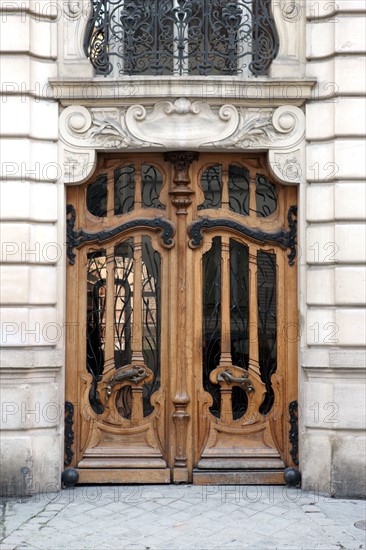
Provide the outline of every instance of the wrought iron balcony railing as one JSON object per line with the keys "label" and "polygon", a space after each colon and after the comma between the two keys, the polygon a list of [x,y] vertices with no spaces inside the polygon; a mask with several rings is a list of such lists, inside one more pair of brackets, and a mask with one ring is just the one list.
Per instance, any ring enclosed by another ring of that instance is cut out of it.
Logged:
{"label": "wrought iron balcony railing", "polygon": [[278,37],[271,11],[271,0],[90,0],[93,5],[92,15],[88,23],[84,43],[85,53],[93,65],[97,75],[232,75],[255,76],[267,74],[271,63],[278,53]]}

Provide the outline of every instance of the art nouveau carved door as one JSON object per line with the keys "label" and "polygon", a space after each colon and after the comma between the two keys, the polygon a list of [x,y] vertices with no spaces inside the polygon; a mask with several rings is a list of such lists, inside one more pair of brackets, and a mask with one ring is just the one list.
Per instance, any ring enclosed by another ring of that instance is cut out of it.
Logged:
{"label": "art nouveau carved door", "polygon": [[178,152],[161,155],[134,155],[102,158],[92,182],[68,190],[68,339],[66,397],[67,423],[65,464],[78,470],[80,482],[164,483],[175,482],[213,483],[283,483],[283,468],[297,464],[295,435],[297,322],[296,317],[296,270],[294,266],[296,227],[296,190],[270,182],[263,158]]}

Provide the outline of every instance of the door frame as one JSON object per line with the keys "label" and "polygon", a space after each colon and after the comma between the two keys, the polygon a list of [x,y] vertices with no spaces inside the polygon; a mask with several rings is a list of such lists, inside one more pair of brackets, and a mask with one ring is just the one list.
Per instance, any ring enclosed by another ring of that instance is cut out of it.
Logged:
{"label": "door frame", "polygon": [[[175,449],[175,454],[170,454],[168,461],[173,470],[172,481],[177,482],[192,482],[193,450],[194,445],[192,433],[193,423],[188,427],[189,421],[192,416],[196,419],[198,414],[194,414],[195,405],[191,403],[191,396],[187,395],[187,385],[180,374],[184,371],[181,368],[177,376],[180,386],[171,381],[175,388],[175,394],[173,398],[174,412],[167,422],[167,430],[176,434]],[[176,229],[175,240],[178,251],[178,258],[182,263],[178,264],[176,271],[182,271],[189,274],[194,272],[194,262],[192,254],[186,266],[187,259],[185,254],[179,254],[180,247],[187,247],[187,211],[190,207],[192,193],[190,172],[192,163],[194,164],[197,154],[190,152],[190,157],[185,159],[186,164],[182,168],[182,158],[188,154],[184,152],[173,152],[169,157],[174,169],[172,173],[173,185],[169,191],[169,197],[176,210]],[[197,297],[192,291],[188,293],[189,297],[183,297],[182,290],[170,284],[169,291],[171,303],[178,298],[178,308],[184,307],[188,310],[193,307]],[[102,478],[95,476],[88,477],[89,482],[107,482],[111,483],[128,482],[134,482],[122,478],[109,470]],[[180,345],[178,351],[178,356],[184,364],[185,354],[191,352],[182,346],[183,339],[175,339]],[[77,298],[76,285],[73,294],[68,291],[67,298],[68,309],[72,306]],[[252,155],[240,155],[246,159],[259,158],[265,170],[263,155]],[[287,464],[292,465],[296,463],[297,458],[289,450]],[[297,359],[297,336],[296,343],[292,347],[291,357]],[[77,415],[73,414],[74,432],[79,429]],[[79,211],[73,223],[82,228]],[[201,154],[201,164],[203,158],[216,158],[211,154]],[[296,308],[296,298],[290,305],[290,298],[286,307]],[[142,476],[140,483],[149,483],[148,477]],[[223,157],[233,157],[233,153],[223,153]],[[261,482],[275,482],[268,477]],[[296,295],[296,283],[295,289],[291,291],[291,297]],[[293,241],[292,246],[294,249],[296,237],[292,235]],[[68,355],[68,365],[74,359]],[[168,482],[167,477],[156,482]],[[139,155],[122,155],[127,158]],[[229,482],[227,476],[221,482]],[[186,445],[187,453],[181,452]],[[196,478],[196,483],[205,482]],[[293,369],[292,373],[296,373],[297,379],[297,369]],[[79,269],[78,280],[82,276]],[[80,482],[85,481],[85,478],[81,477]],[[68,229],[74,231],[70,224]],[[247,480],[243,479],[242,482],[251,482]],[[193,371],[190,375],[193,381]],[[212,481],[206,477],[206,482]],[[167,189],[164,194],[167,198]],[[177,281],[178,277],[172,277]],[[182,331],[185,325],[181,325]],[[189,363],[193,366],[193,360]],[[73,465],[72,459],[69,465]],[[234,478],[238,481],[238,475]],[[110,158],[117,156],[113,154]],[[149,158],[149,154],[144,156]],[[178,297],[182,297],[180,302]],[[78,317],[77,322],[81,321]]]}

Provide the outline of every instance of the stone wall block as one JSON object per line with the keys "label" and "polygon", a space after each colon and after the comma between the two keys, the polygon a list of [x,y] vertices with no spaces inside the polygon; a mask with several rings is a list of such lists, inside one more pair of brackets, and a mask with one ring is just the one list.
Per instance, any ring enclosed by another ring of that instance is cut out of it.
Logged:
{"label": "stone wall block", "polygon": [[[2,412],[0,422],[0,429],[5,432],[15,430],[23,431],[32,429],[36,430],[54,428],[58,427],[63,417],[63,411],[59,402],[59,395],[60,387],[51,379],[42,381],[39,376],[34,379],[30,378],[22,380],[9,378],[2,381]],[[16,392],[13,390],[16,385]]]}
{"label": "stone wall block", "polygon": [[334,220],[334,186],[331,184],[323,184],[315,183],[306,187],[306,217],[309,222],[326,222]]}
{"label": "stone wall block", "polygon": [[339,341],[339,327],[336,322],[335,312],[333,309],[321,308],[316,308],[307,310],[306,325],[307,346],[331,346],[338,345]]}
{"label": "stone wall block", "polygon": [[338,329],[337,336],[339,340],[339,345],[344,346],[360,346],[364,347],[366,344],[366,334],[365,330],[366,322],[366,310],[362,308],[352,309],[337,309],[335,312],[335,322]]}
{"label": "stone wall block", "polygon": [[56,222],[58,217],[58,204],[57,187],[55,184],[39,183],[32,183],[30,190],[30,207],[31,211],[30,216],[30,220],[46,222]]}
{"label": "stone wall block", "polygon": [[[334,419],[337,430],[364,430],[366,427],[366,419],[364,414],[362,414],[366,407],[365,397],[366,393],[365,381],[361,373],[358,380],[351,379],[351,380],[344,379],[335,381],[334,388],[333,399],[335,406],[334,411],[329,410],[330,414],[328,420]],[[352,399],[349,398],[352,394]]]}
{"label": "stone wall block", "polygon": [[63,342],[64,332],[64,327],[59,324],[57,314],[56,308],[50,307],[41,307],[3,307],[1,311],[1,338],[0,342],[1,346],[6,347],[49,346],[61,346]]}
{"label": "stone wall block", "polygon": [[329,267],[324,269],[314,267],[307,270],[307,303],[310,305],[335,305],[334,290],[334,269]]}
{"label": "stone wall block", "polygon": [[335,269],[335,301],[337,305],[366,305],[366,267],[362,266],[358,267],[354,266],[355,267],[340,267]]}
{"label": "stone wall block", "polygon": [[1,164],[1,176],[6,181],[14,180],[27,181],[45,181],[49,183],[55,182],[62,177],[62,171],[58,161],[58,155],[57,146],[54,142],[38,141],[33,141],[26,139],[2,139],[2,152],[3,158],[8,159]]}
{"label": "stone wall block", "polygon": [[314,224],[308,227],[306,235],[307,246],[306,253],[306,259],[308,264],[326,264],[330,265],[336,262],[338,258],[337,257],[339,246],[335,238],[334,225],[328,224],[329,225]]}
{"label": "stone wall block", "polygon": [[365,71],[365,60],[363,56],[345,56],[341,57],[336,57],[330,60],[326,59],[318,60],[307,63],[307,76],[312,77],[317,79],[318,83],[314,91],[313,98],[317,101],[326,101],[335,102],[338,95],[349,95],[364,94],[366,86]]}
{"label": "stone wall block", "polygon": [[331,474],[331,462],[332,452],[331,439],[332,435],[322,430],[308,429],[305,437],[302,441],[301,450],[301,462],[304,466],[302,469],[302,486],[309,490],[313,490],[317,493],[324,493],[329,494],[330,490]]}
{"label": "stone wall block", "polygon": [[337,245],[337,252],[336,257],[338,262],[345,263],[347,262],[352,263],[357,263],[361,264],[366,262],[366,229],[365,225],[356,223],[350,224],[337,224],[335,227],[335,241]]}
{"label": "stone wall block", "polygon": [[2,181],[0,184],[0,218],[3,220],[28,220],[30,216],[30,182]]}
{"label": "stone wall block", "polygon": [[3,305],[22,304],[28,304],[30,299],[29,290],[30,268],[26,266],[20,266],[16,269],[12,266],[2,265],[0,269],[0,301]]}
{"label": "stone wall block", "polygon": [[335,423],[336,417],[331,413],[338,408],[334,405],[333,386],[331,381],[326,381],[317,379],[319,380],[305,383],[304,394],[304,402],[307,404],[301,408],[301,413],[303,416],[303,425],[308,428],[332,429]]}
{"label": "stone wall block", "polygon": [[57,232],[56,226],[48,224],[34,224],[20,223],[1,223],[2,243],[0,261],[6,263],[54,264],[59,260],[63,250],[58,243]]}
{"label": "stone wall block", "polygon": [[[357,431],[347,434],[341,433],[333,438],[332,447],[332,476],[335,495],[339,497],[354,498],[364,498],[366,491],[366,479],[364,473],[364,467],[366,460],[365,452],[366,448],[366,440],[364,432]],[[359,414],[361,411],[354,410],[354,414]]]}
{"label": "stone wall block", "polygon": [[36,98],[43,97],[48,99],[52,99],[52,92],[48,79],[57,76],[57,64],[50,62],[48,63],[38,59],[28,57],[25,55],[8,55],[1,58],[2,90],[9,95],[19,95],[23,97],[31,96]]}
{"label": "stone wall block", "polygon": [[2,19],[3,23],[0,38],[0,51],[3,52],[17,54],[27,54],[41,58],[48,59],[52,59],[56,58],[56,45],[55,40],[57,37],[57,31],[56,22],[38,17],[32,17],[27,14],[14,12],[13,14],[2,15]]}
{"label": "stone wall block", "polygon": [[357,182],[345,182],[343,181],[335,184],[335,218],[338,220],[366,220],[366,186],[364,181]]}
{"label": "stone wall block", "polygon": [[46,140],[58,140],[58,106],[56,102],[49,101],[18,96],[8,96],[3,98],[0,104],[0,131],[3,136],[16,137],[25,137]]}

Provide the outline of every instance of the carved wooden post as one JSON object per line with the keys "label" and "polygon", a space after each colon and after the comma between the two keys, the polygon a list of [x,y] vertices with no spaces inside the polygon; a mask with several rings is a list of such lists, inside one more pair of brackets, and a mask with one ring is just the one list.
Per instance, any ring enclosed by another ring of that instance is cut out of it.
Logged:
{"label": "carved wooden post", "polygon": [[176,434],[173,482],[189,482],[187,463],[187,427],[190,417],[187,408],[190,401],[187,389],[186,341],[187,323],[187,259],[186,255],[187,243],[187,209],[192,202],[191,195],[195,193],[189,186],[190,182],[189,169],[192,162],[198,159],[198,152],[168,152],[164,159],[172,163],[175,172],[173,181],[174,185],[169,192],[172,203],[176,209],[177,219],[177,269],[178,277],[177,300],[177,315],[178,325],[176,359],[176,380],[175,395],[173,399],[174,408],[173,419]]}

